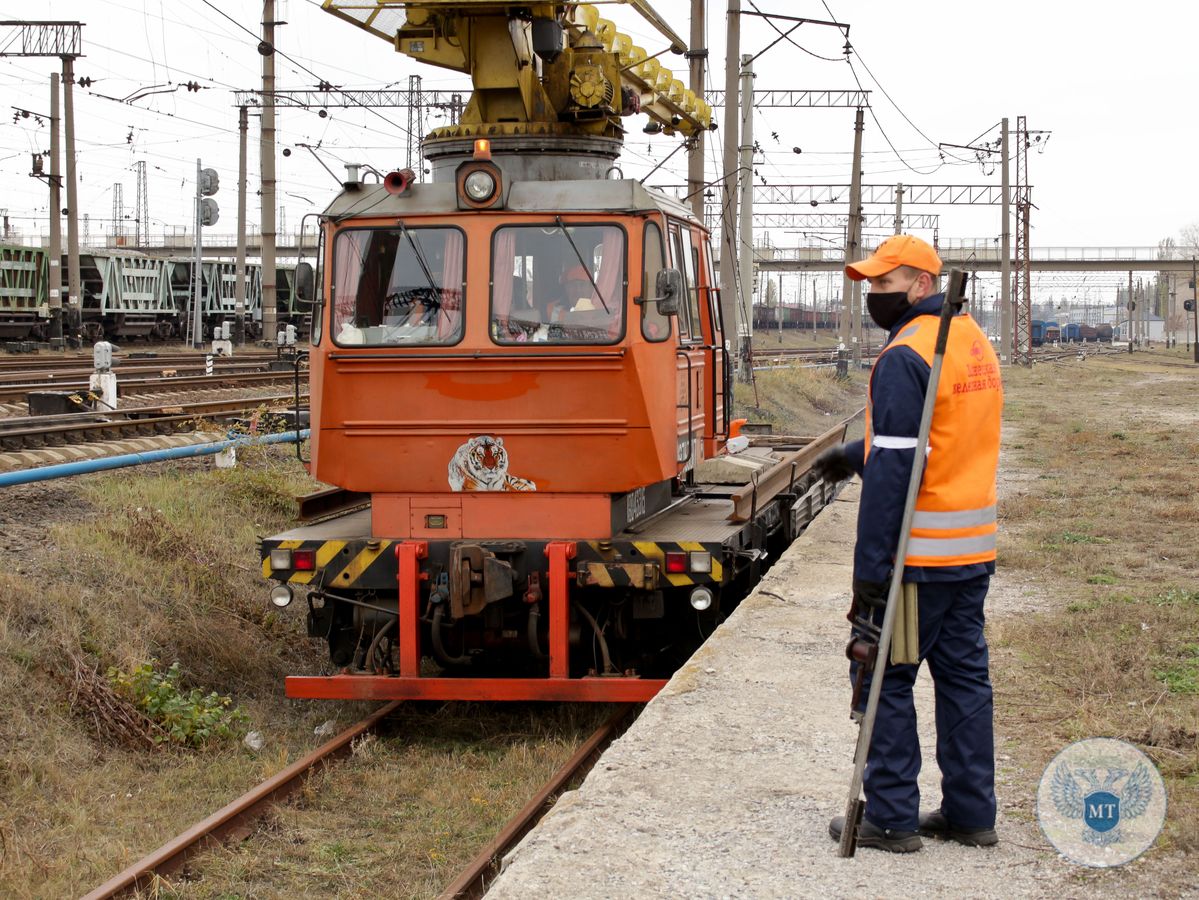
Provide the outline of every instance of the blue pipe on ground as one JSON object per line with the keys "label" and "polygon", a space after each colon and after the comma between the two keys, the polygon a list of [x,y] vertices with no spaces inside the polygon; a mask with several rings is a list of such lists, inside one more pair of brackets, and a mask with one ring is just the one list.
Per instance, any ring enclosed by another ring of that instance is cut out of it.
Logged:
{"label": "blue pipe on ground", "polygon": [[215,442],[163,449],[14,471],[0,474],[0,487],[24,484],[101,471],[176,459],[189,458],[216,454],[231,447],[258,444],[291,443],[306,439],[310,434],[309,428],[297,432],[293,431],[250,437],[239,437]]}

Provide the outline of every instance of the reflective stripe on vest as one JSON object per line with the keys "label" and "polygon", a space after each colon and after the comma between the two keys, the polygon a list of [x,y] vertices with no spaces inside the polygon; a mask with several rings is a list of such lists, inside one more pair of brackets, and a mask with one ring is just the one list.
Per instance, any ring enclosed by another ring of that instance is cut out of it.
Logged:
{"label": "reflective stripe on vest", "polygon": [[912,529],[953,529],[972,528],[987,525],[994,525],[997,521],[997,512],[995,504],[981,509],[947,512],[915,511],[912,525]]}
{"label": "reflective stripe on vest", "polygon": [[953,564],[958,564],[958,557],[990,553],[993,560],[996,547],[996,533],[990,533],[985,535],[955,538],[924,538],[910,537],[908,548],[908,562],[910,566],[912,557],[917,557],[941,559],[953,558]]}
{"label": "reflective stripe on vest", "polygon": [[917,445],[918,441],[916,437],[901,437],[878,435],[872,436],[871,445],[873,447],[892,449],[914,449]]}

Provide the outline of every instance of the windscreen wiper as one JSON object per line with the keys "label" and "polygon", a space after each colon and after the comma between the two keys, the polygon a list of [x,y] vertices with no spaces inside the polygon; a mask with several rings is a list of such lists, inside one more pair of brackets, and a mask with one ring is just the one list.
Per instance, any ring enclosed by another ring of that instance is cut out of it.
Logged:
{"label": "windscreen wiper", "polygon": [[402,220],[398,219],[397,221],[401,234],[409,243],[425,278],[430,292],[429,304],[440,312],[442,311],[442,289],[436,283],[432,275],[426,260],[418,244]]}
{"label": "windscreen wiper", "polygon": [[605,313],[610,315],[611,312],[589,268],[572,237],[563,222],[561,216],[556,216],[555,220],[558,226],[568,241],[586,275],[603,307]]}

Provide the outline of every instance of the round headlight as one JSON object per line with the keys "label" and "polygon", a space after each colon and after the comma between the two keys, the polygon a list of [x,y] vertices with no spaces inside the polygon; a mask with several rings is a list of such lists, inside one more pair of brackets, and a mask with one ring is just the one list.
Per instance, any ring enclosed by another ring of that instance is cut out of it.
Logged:
{"label": "round headlight", "polygon": [[492,197],[496,189],[496,181],[492,173],[482,170],[477,170],[467,175],[463,184],[464,190],[468,198],[476,202],[483,202]]}
{"label": "round headlight", "polygon": [[694,609],[701,612],[708,609],[711,605],[713,601],[713,594],[708,588],[701,586],[697,586],[692,592],[690,596],[690,603]]}
{"label": "round headlight", "polygon": [[289,605],[293,599],[293,592],[289,585],[282,584],[273,587],[270,593],[270,600],[275,607],[283,608]]}

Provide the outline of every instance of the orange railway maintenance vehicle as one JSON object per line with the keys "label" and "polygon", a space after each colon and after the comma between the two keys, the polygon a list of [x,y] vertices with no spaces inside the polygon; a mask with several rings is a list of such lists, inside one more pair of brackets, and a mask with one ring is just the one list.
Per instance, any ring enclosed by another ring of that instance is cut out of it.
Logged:
{"label": "orange railway maintenance vehicle", "polygon": [[[832,487],[812,480],[806,462],[843,436],[843,426],[813,441],[776,439],[752,484],[710,484],[704,473],[728,454],[732,384],[708,233],[681,202],[620,176],[621,117],[641,112],[666,133],[689,135],[711,126],[711,109],[589,5],[325,0],[324,8],[378,35],[412,58],[471,74],[475,90],[458,123],[432,131],[421,148],[432,173],[426,184],[406,170],[369,184],[353,179],[323,214],[309,363],[312,476],[337,488],[302,500],[302,527],[262,540],[262,566],[277,606],[304,597],[309,635],[327,641],[335,675],[288,677],[287,695],[306,698],[644,701],[650,698],[757,581],[764,569],[831,497]],[[631,3],[679,52],[686,46],[650,7]]]}

